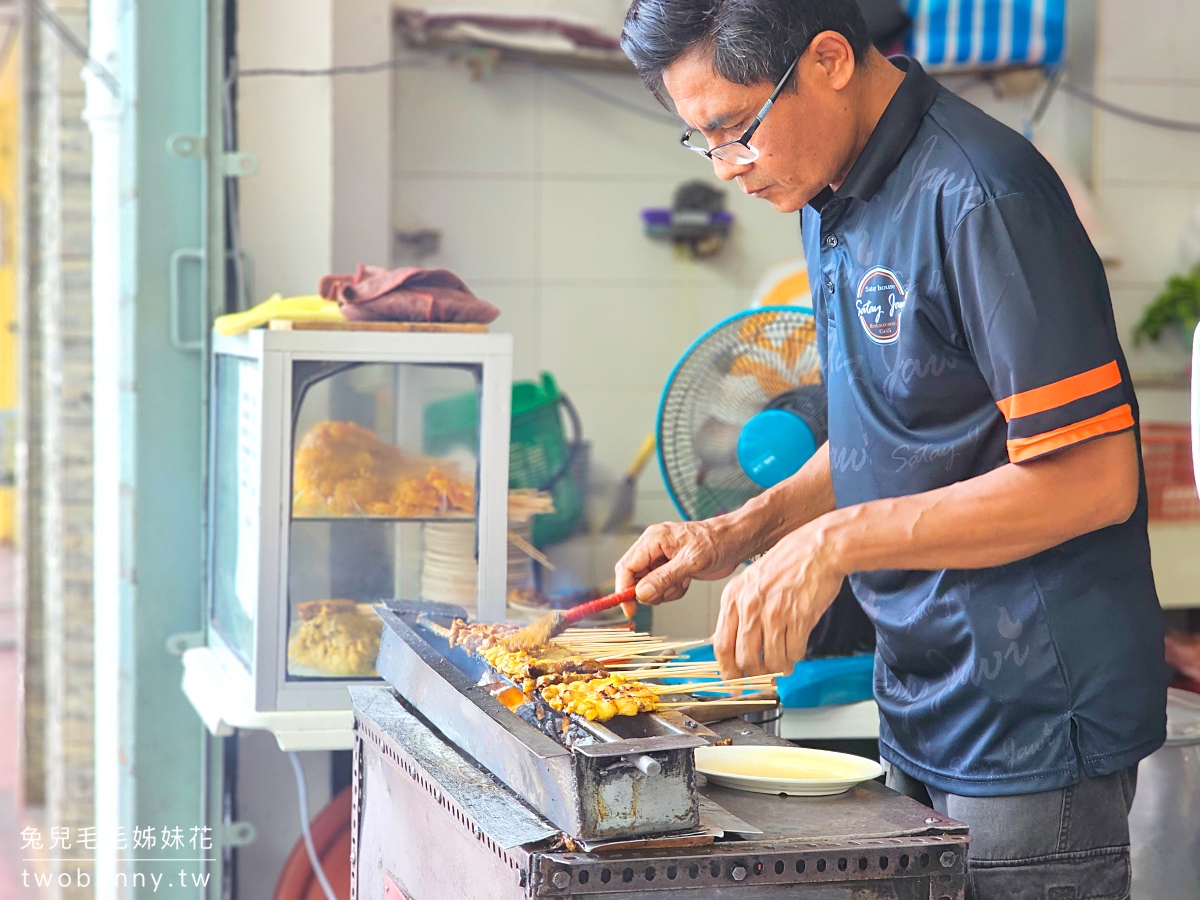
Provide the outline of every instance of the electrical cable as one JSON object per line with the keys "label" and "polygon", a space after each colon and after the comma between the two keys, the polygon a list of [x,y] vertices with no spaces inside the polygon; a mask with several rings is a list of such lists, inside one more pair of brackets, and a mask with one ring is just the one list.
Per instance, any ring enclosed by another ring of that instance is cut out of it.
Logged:
{"label": "electrical cable", "polygon": [[395,57],[370,64],[348,64],[322,68],[294,68],[264,67],[238,70],[236,78],[277,76],[290,77],[329,77],[345,75],[370,74],[394,69],[418,67],[428,64],[423,60],[404,57]]}
{"label": "electrical cable", "polygon": [[[606,92],[570,75],[562,69],[537,60],[523,53],[507,50],[503,52],[504,57],[524,64],[543,72],[585,94],[629,113],[659,124],[681,125],[678,119],[642,107]],[[395,57],[370,64],[341,65],[323,68],[280,68],[276,67],[244,69],[237,72],[235,78],[278,76],[291,77],[333,77],[345,75],[368,74],[403,68],[417,68],[429,65],[426,60],[407,57]]]}
{"label": "electrical cable", "polygon": [[1143,113],[1105,100],[1085,89],[1063,81],[1059,89],[1100,109],[1113,115],[1152,127],[1186,133],[1200,133],[1200,123],[1166,118]]}
{"label": "electrical cable", "polygon": [[309,818],[306,783],[297,752],[288,750],[288,756],[294,773],[297,786],[301,826],[303,839],[309,861],[315,876],[328,900],[338,900],[326,876],[314,846],[309,823]]}
{"label": "electrical cable", "polygon": [[103,64],[91,57],[87,46],[79,37],[75,35],[58,14],[42,0],[32,0],[39,17],[53,30],[70,51],[84,63],[85,67],[100,79],[114,97],[120,97],[120,88],[118,80]]}
{"label": "electrical cable", "polygon": [[1029,122],[1029,131],[1035,130],[1040,125],[1056,93],[1065,81],[1066,67],[1060,65],[1054,67],[1047,81],[1046,86],[1038,100]]}
{"label": "electrical cable", "polygon": [[585,94],[629,113],[658,124],[671,125],[682,127],[684,123],[679,118],[655,112],[610,94],[568,74],[565,70],[533,59],[520,54],[512,54],[512,58],[524,63]]}

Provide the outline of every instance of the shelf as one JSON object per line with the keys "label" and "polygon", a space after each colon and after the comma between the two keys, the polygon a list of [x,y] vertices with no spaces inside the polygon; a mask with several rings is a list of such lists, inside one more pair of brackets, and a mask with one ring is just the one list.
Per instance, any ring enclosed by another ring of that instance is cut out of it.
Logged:
{"label": "shelf", "polygon": [[264,730],[272,733],[282,751],[327,750],[353,749],[353,712],[349,709],[257,712],[244,702],[235,686],[230,683],[213,651],[208,646],[188,649],[183,655],[183,691],[210,732],[217,737],[231,736],[236,729]]}

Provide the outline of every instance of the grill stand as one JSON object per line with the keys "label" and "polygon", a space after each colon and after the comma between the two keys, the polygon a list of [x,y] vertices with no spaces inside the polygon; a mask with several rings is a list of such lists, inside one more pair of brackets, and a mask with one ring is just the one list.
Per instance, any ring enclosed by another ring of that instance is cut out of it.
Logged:
{"label": "grill stand", "polygon": [[[556,900],[602,896],[607,900],[663,900],[670,891],[687,890],[688,900],[874,900],[963,900],[967,828],[873,782],[832,798],[787,798],[731,791],[708,784],[701,793],[763,832],[749,840],[722,841],[703,847],[587,853],[565,849],[558,829],[431,729],[387,687],[351,687],[355,708],[352,897],[356,900],[384,900],[389,879],[408,900],[512,900],[523,897]],[[737,718],[712,727],[736,743],[781,743]]]}

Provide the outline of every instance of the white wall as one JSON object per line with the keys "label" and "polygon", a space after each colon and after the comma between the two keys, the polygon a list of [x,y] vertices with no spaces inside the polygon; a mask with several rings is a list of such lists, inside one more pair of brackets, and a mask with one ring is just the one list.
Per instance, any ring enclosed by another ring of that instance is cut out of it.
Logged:
{"label": "white wall", "polygon": [[[260,156],[261,166],[257,175],[240,180],[242,232],[245,250],[252,257],[257,302],[276,289],[288,295],[315,292],[316,279],[327,273],[331,263],[332,199],[332,148],[327,121],[333,91],[329,78],[268,78],[243,79],[238,86],[239,146]],[[331,65],[330,26],[332,0],[292,0],[287,4],[266,2],[238,4],[238,52],[240,67],[321,67]]]}
{"label": "white wall", "polygon": [[[258,175],[240,180],[242,239],[252,263],[254,303],[277,291],[290,295],[316,293],[318,278],[333,271],[352,271],[358,260],[385,261],[391,243],[388,195],[390,145],[390,72],[332,78],[283,76],[245,77],[238,82],[238,148],[258,154],[261,163]],[[390,0],[259,0],[238,5],[238,53],[240,70],[267,68],[309,69],[384,60],[392,54]]]}
{"label": "white wall", "polygon": [[[1178,269],[1177,253],[1181,231],[1200,206],[1200,135],[1164,131],[1101,113],[1096,116],[1095,181],[1099,199],[1121,255],[1121,264],[1110,269],[1109,276],[1118,324],[1125,339],[1145,307]],[[1143,0],[1137,4],[1115,0],[1100,0],[1096,92],[1105,99],[1152,115],[1200,122],[1200,54],[1195,53],[1194,38],[1200,30],[1200,5],[1191,0]],[[1125,340],[1133,372],[1182,372],[1189,366],[1185,348],[1166,339],[1159,345],[1136,346]],[[1140,389],[1143,419],[1187,421],[1187,391]]]}

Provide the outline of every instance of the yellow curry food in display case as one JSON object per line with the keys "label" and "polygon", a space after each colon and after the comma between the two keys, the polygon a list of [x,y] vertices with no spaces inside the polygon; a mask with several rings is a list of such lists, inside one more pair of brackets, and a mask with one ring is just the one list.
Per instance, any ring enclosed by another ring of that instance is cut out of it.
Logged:
{"label": "yellow curry food in display case", "polygon": [[375,662],[379,649],[382,623],[371,606],[347,599],[319,600],[297,604],[297,619],[288,646],[289,667],[317,676],[376,677]]}
{"label": "yellow curry food in display case", "polygon": [[380,440],[373,432],[353,422],[323,421],[310,428],[301,441],[296,452],[293,485],[293,515],[298,517],[365,516],[415,518],[470,515],[474,512],[475,496],[473,485],[460,476],[454,463],[405,452]]}

